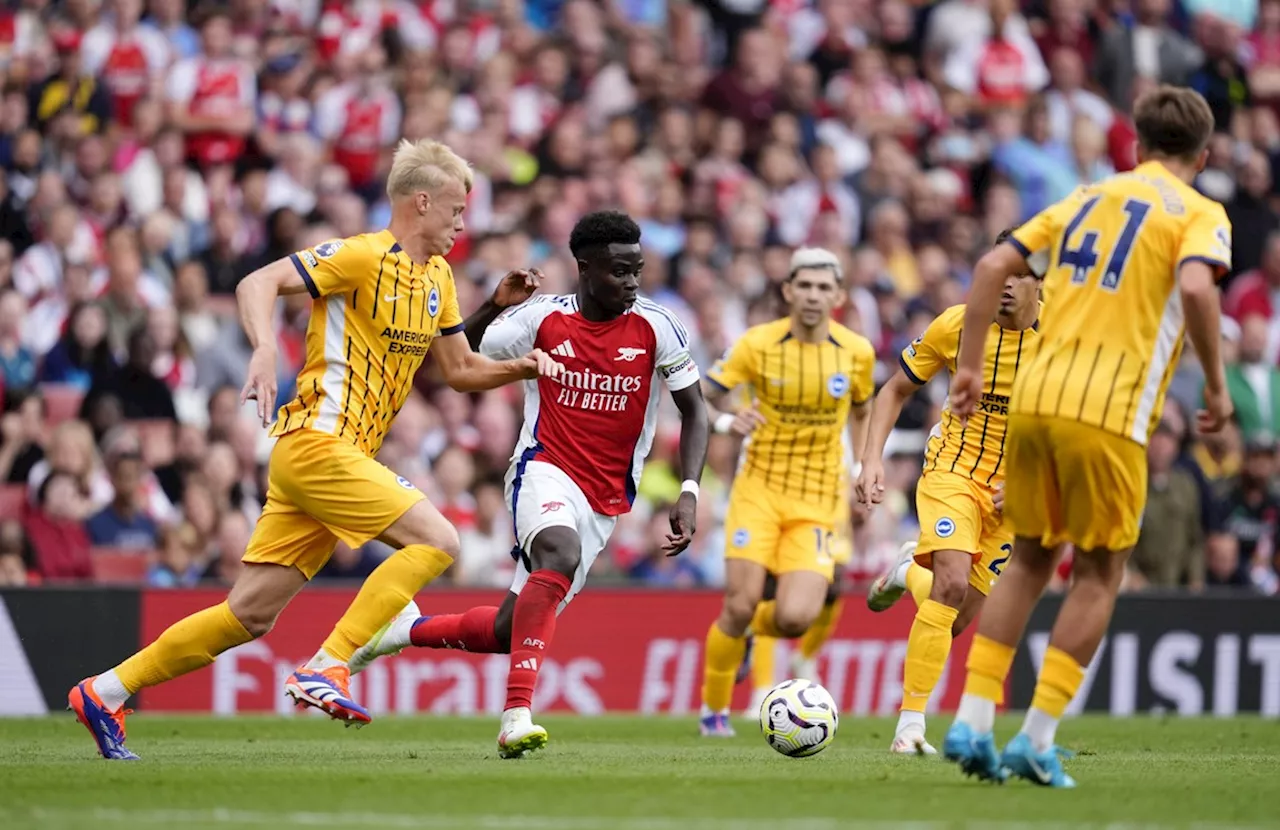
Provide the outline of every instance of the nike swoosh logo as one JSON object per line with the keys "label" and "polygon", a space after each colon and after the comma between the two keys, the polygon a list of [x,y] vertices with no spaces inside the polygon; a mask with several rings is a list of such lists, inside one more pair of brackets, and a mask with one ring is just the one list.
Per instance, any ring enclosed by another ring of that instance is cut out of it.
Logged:
{"label": "nike swoosh logo", "polygon": [[398,295],[385,295],[383,299],[386,302],[392,302],[400,299],[403,295],[396,294]]}
{"label": "nike swoosh logo", "polygon": [[1029,766],[1040,782],[1046,784],[1050,782],[1052,776],[1038,764],[1034,758],[1028,757]]}

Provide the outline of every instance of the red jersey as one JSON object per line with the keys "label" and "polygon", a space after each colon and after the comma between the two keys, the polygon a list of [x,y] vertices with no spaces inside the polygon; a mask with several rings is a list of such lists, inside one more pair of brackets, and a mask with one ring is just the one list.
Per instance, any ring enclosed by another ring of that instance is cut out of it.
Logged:
{"label": "red jersey", "polygon": [[516,492],[525,466],[534,460],[554,465],[566,473],[582,491],[593,511],[608,517],[628,513],[636,495],[640,473],[654,438],[659,397],[654,391],[659,378],[673,393],[699,382],[699,372],[689,352],[687,331],[673,313],[650,301],[639,298],[630,311],[611,321],[593,322],[581,316],[575,295],[540,295],[503,313],[484,335],[481,352],[496,359],[512,359],[537,348],[555,357],[567,370],[560,379],[540,378],[525,382],[525,420],[513,459]]}

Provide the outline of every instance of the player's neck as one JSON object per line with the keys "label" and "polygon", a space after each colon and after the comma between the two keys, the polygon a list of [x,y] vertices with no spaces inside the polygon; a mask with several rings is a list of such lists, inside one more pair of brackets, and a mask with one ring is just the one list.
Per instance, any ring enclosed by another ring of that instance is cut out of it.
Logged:
{"label": "player's neck", "polygon": [[607,322],[616,319],[619,315],[611,314],[602,308],[592,299],[586,295],[584,291],[578,290],[577,301],[579,312],[585,320],[596,323]]}
{"label": "player's neck", "polygon": [[416,265],[421,265],[429,261],[436,253],[430,250],[427,243],[421,237],[415,237],[400,223],[393,217],[388,226],[388,230],[395,239],[400,248],[410,259]]}
{"label": "player's neck", "polygon": [[1198,175],[1199,171],[1195,165],[1180,159],[1161,156],[1150,156],[1143,161],[1157,163],[1172,175],[1188,185],[1192,184]]}
{"label": "player's neck", "polygon": [[820,343],[828,339],[830,327],[829,323],[825,321],[814,327],[808,327],[793,318],[790,328],[791,335],[801,343]]}
{"label": "player's neck", "polygon": [[1032,327],[1036,322],[1038,315],[1038,303],[1011,315],[997,314],[996,322],[1001,328],[1011,331],[1021,331]]}

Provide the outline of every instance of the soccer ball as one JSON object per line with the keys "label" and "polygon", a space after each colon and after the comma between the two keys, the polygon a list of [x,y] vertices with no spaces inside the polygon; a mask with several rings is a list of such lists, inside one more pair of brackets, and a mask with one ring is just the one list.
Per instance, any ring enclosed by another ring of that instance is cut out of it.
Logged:
{"label": "soccer ball", "polygon": [[800,678],[782,682],[769,691],[764,698],[759,713],[761,731],[769,745],[778,752],[789,757],[805,757],[817,754],[832,743],[838,726],[838,714],[836,704],[826,689],[815,683]]}

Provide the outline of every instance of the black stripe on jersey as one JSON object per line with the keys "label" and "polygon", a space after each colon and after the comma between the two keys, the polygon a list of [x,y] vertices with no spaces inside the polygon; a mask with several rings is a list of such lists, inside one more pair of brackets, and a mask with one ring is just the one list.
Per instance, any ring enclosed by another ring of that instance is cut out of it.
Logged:
{"label": "black stripe on jersey", "polygon": [[313,377],[313,389],[312,406],[308,407],[308,412],[303,422],[303,428],[307,428],[307,417],[311,417],[311,422],[314,423],[315,418],[318,413],[318,409],[321,401],[321,394],[317,380]]}
{"label": "black stripe on jersey", "polygon": [[377,304],[386,258],[389,252],[381,256],[379,264],[379,270],[377,280],[371,301],[371,319],[376,319],[377,315]]}
{"label": "black stripe on jersey", "polygon": [[[970,471],[970,478],[974,475],[981,462],[985,452],[985,444],[991,415],[987,412],[984,416],[984,423],[976,456],[975,461]],[[1002,348],[1005,331],[1004,327],[999,327],[999,337],[997,345],[997,350],[991,383],[990,394],[994,395],[997,387],[998,374],[1000,369]],[[1019,349],[1021,345],[1021,334],[1020,332]]]}
{"label": "black stripe on jersey", "polygon": [[1128,404],[1126,406],[1125,415],[1121,425],[1127,432],[1127,428],[1132,407],[1138,391],[1143,382],[1145,369],[1147,368],[1147,363],[1143,361],[1136,376]]}
{"label": "black stripe on jersey", "polygon": [[1074,345],[1070,360],[1059,389],[1059,396],[1056,403],[1054,416],[1056,417],[1060,415],[1062,401],[1066,386],[1069,384],[1069,380],[1080,345],[1080,339],[1077,338]]}
{"label": "black stripe on jersey", "polygon": [[281,434],[287,434],[289,431],[289,425],[293,411],[286,407],[285,417],[281,432]]}
{"label": "black stripe on jersey", "polygon": [[1092,362],[1083,392],[1081,398],[1077,414],[1076,419],[1080,420],[1083,410],[1091,385],[1093,375],[1100,357],[1101,345],[1099,344],[1095,352],[1095,356]]}
{"label": "black stripe on jersey", "polygon": [[[349,421],[351,394],[353,384],[348,380],[344,406],[343,409],[343,421],[342,426],[338,434],[340,438],[345,435]],[[347,336],[346,360],[346,364],[349,370],[353,342],[352,337]]]}
{"label": "black stripe on jersey", "polygon": [[399,296],[400,296],[399,285],[400,272],[402,264],[402,260],[398,250],[395,252],[396,260],[395,281],[393,285],[394,297],[392,304],[393,308],[392,315],[392,325],[395,325],[397,313]]}
{"label": "black stripe on jersey", "polygon": [[1112,375],[1112,382],[1106,400],[1100,421],[1098,426],[1105,429],[1105,425],[1118,378],[1126,358],[1126,354],[1122,352],[1116,367]]}
{"label": "black stripe on jersey", "polygon": [[941,456],[945,448],[947,441],[951,416],[948,412],[946,418],[946,426],[941,429],[942,437],[933,459],[931,470],[936,470]]}
{"label": "black stripe on jersey", "polygon": [[[985,483],[990,484],[992,480],[998,472],[1003,459],[1005,448],[1005,442],[1008,432],[1008,424],[1006,423],[1005,432],[1002,434],[998,457],[992,471],[989,475]],[[1021,354],[1024,342],[1025,334],[1025,330],[1019,332],[1019,339],[1018,346],[1015,358],[1014,375],[1015,382],[1019,370]]]}
{"label": "black stripe on jersey", "polygon": [[[808,444],[802,458],[803,466],[800,472],[801,484],[801,497],[805,498],[807,494],[808,478],[810,470],[810,460],[815,443],[817,430],[810,426]],[[798,349],[800,353],[800,371],[798,404],[803,405],[804,397],[806,366],[804,358],[803,347],[798,344]],[[823,376],[822,367],[822,358],[824,351],[824,344],[817,344],[818,379]],[[821,397],[820,384],[819,380],[819,398]]]}
{"label": "black stripe on jersey", "polygon": [[1043,414],[1041,410],[1041,402],[1046,381],[1051,369],[1053,361],[1057,355],[1050,355],[1042,374],[1042,383],[1039,391],[1037,395],[1034,413],[1038,415]]}

